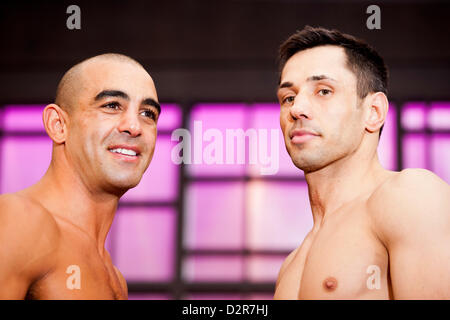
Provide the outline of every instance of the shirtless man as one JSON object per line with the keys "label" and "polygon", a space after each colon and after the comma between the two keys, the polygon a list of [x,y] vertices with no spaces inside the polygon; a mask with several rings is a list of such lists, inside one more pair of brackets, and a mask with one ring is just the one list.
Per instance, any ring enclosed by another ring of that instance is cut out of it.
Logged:
{"label": "shirtless man", "polygon": [[377,157],[377,146],[388,109],[387,90],[387,70],[382,58],[366,44],[348,35],[320,28],[307,27],[293,35],[280,47],[280,79],[277,95],[281,106],[280,121],[287,150],[294,164],[305,173],[313,219],[313,227],[300,246],[287,257],[280,269],[274,299],[450,299],[450,186],[430,171],[419,169],[410,169],[394,172],[383,169]]}
{"label": "shirtless man", "polygon": [[113,264],[104,246],[120,198],[127,190],[136,186],[147,168],[153,156],[157,132],[156,124],[160,113],[160,108],[153,80],[140,64],[128,57],[116,54],[104,54],[86,60],[70,69],[63,77],[58,87],[55,103],[45,107],[43,114],[43,121],[47,133],[53,141],[53,148],[51,164],[42,179],[33,186],[13,194],[4,194],[0,198],[0,299],[127,299],[127,285],[119,271]]}

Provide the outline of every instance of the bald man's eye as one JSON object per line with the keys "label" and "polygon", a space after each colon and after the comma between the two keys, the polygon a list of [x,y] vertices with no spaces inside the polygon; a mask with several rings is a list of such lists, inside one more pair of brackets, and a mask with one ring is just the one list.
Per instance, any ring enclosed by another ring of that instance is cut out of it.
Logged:
{"label": "bald man's eye", "polygon": [[119,110],[120,108],[120,104],[116,102],[111,102],[113,103],[109,103],[102,106],[104,108],[114,110]]}
{"label": "bald man's eye", "polygon": [[143,116],[153,120],[156,120],[156,114],[153,110],[147,109],[148,110],[144,110],[139,114],[143,115]]}

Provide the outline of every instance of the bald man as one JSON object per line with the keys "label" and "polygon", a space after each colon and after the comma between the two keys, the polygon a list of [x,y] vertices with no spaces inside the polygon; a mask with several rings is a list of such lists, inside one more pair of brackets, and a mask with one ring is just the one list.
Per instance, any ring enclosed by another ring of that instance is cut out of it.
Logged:
{"label": "bald man", "polygon": [[0,195],[0,299],[127,299],[127,285],[119,270],[113,265],[110,256],[105,248],[105,240],[111,226],[120,197],[128,190],[139,183],[153,156],[157,132],[157,124],[160,108],[154,83],[151,77],[138,62],[126,56],[115,54],[105,54],[88,59],[73,67],[64,75],[58,87],[55,103],[47,106],[43,112],[43,120],[46,132],[53,141],[52,159],[47,171],[40,181],[28,188],[13,194]]}

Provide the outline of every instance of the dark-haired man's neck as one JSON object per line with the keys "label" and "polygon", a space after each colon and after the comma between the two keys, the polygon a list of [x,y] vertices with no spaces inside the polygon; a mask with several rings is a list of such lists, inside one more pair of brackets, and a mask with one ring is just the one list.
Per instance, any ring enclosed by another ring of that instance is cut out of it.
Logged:
{"label": "dark-haired man's neck", "polygon": [[350,203],[355,200],[369,196],[378,185],[393,173],[384,169],[380,163],[376,151],[370,151],[370,147],[366,146],[362,146],[353,153],[332,163],[325,167],[313,172],[305,173],[305,176],[308,186],[309,197],[313,216],[314,225],[313,229],[320,228],[326,218],[331,215],[345,205]]}

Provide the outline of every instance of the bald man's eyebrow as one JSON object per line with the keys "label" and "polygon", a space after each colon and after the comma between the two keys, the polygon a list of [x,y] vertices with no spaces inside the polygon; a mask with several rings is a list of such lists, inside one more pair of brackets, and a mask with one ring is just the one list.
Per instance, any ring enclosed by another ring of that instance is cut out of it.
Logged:
{"label": "bald man's eyebrow", "polygon": [[96,95],[95,100],[96,101],[100,100],[104,98],[111,97],[118,97],[122,98],[126,100],[130,100],[129,96],[124,92],[119,90],[103,90],[98,94]]}
{"label": "bald man's eyebrow", "polygon": [[161,112],[161,108],[159,103],[155,100],[151,98],[146,98],[148,99],[144,99],[142,102],[143,105],[154,106],[157,110],[159,115]]}

